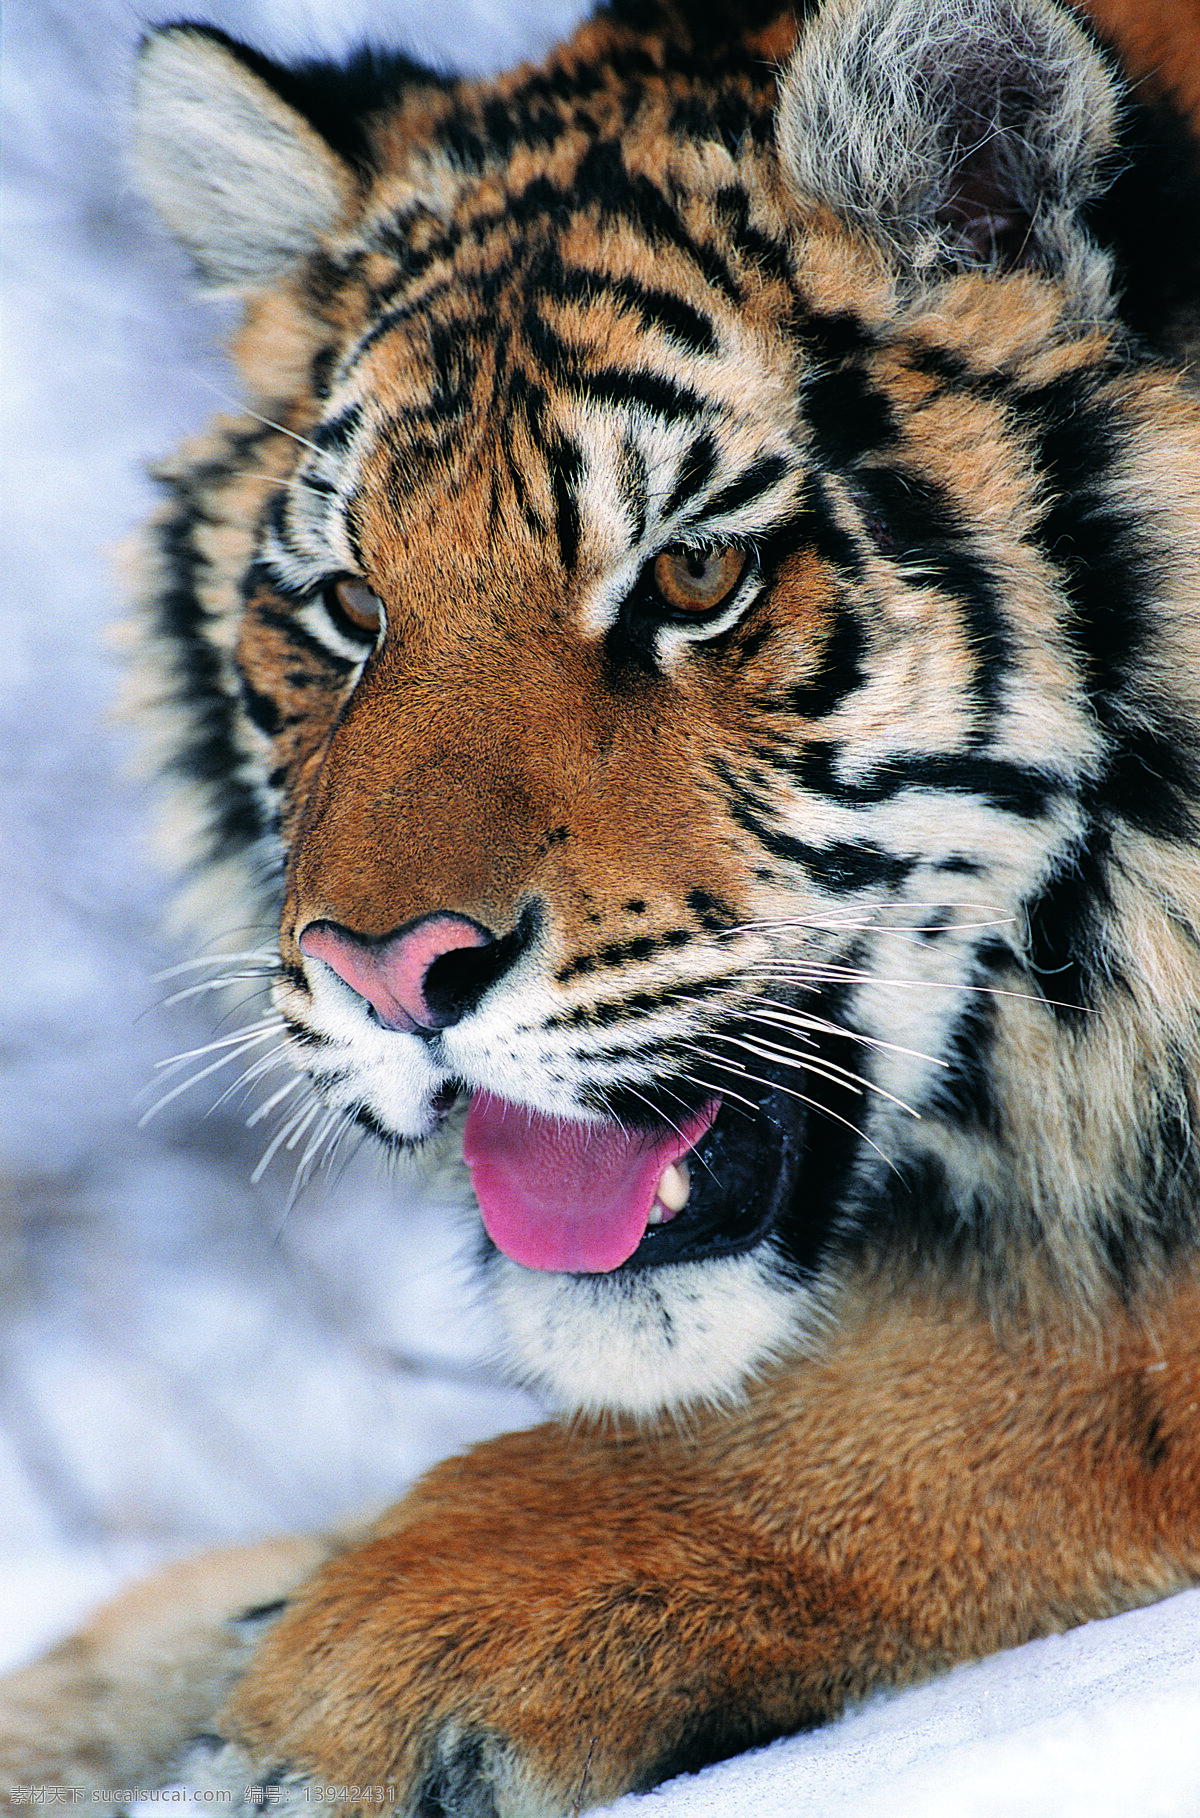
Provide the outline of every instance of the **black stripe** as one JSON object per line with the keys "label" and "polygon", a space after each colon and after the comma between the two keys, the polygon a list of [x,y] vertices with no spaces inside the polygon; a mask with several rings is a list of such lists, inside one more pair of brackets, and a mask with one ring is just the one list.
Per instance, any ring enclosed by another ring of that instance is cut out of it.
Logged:
{"label": "black stripe", "polygon": [[1104,830],[1094,829],[1089,840],[1064,859],[1053,877],[1026,907],[1028,972],[1050,1005],[1056,1019],[1067,1026],[1084,1027],[1094,1006],[1101,981],[1121,985],[1120,974],[1104,941],[1104,928],[1113,911],[1108,879],[1112,840]]}
{"label": "black stripe", "polygon": [[693,930],[677,927],[656,935],[642,935],[623,942],[610,942],[589,955],[580,955],[565,964],[555,975],[557,983],[565,983],[576,977],[585,975],[596,969],[620,969],[632,964],[640,964],[667,951],[675,951],[689,944],[698,937]]}
{"label": "black stripe", "polygon": [[347,659],[331,650],[314,636],[289,612],[267,605],[261,599],[252,602],[253,615],[261,622],[276,630],[294,647],[315,658],[324,667],[346,677],[359,668],[359,662]]}
{"label": "black stripe", "polygon": [[[1012,655],[1000,581],[973,544],[957,509],[943,490],[924,474],[900,464],[885,466],[877,463],[896,444],[895,423],[889,400],[854,366],[816,377],[805,390],[807,412],[821,459],[842,477],[874,532],[871,540],[891,553],[904,579],[936,587],[951,597],[962,610],[974,669],[973,689],[978,718],[972,729],[972,743],[982,745],[994,728]],[[863,548],[838,525],[818,475],[805,494],[804,508],[822,541],[814,546],[850,573],[861,573]]]}
{"label": "black stripe", "polygon": [[333,374],[338,362],[340,351],[337,341],[330,341],[318,348],[310,361],[310,385],[316,399],[323,401],[328,398]]}
{"label": "black stripe", "polygon": [[267,737],[275,737],[286,723],[278,703],[255,688],[250,681],[239,663],[237,667],[243,709],[250,721]]}
{"label": "black stripe", "polygon": [[720,777],[730,796],[730,814],[774,858],[802,866],[815,882],[830,890],[849,890],[900,885],[919,863],[916,857],[894,854],[869,841],[853,842],[838,840],[817,847],[767,823],[774,810],[738,781],[721,760],[714,760],[712,767]]}
{"label": "black stripe", "polygon": [[[287,489],[281,488],[270,497],[262,513],[261,524],[264,531],[271,533],[284,552],[299,566],[305,562],[305,552],[296,546],[290,521],[292,495]],[[247,597],[257,570],[255,563],[244,579],[242,586],[243,596]]]}
{"label": "black stripe", "polygon": [[688,892],[687,904],[705,932],[712,934],[724,933],[736,924],[738,918],[732,906],[724,899],[714,896],[706,889],[695,887]]}
{"label": "black stripe", "polygon": [[1095,795],[1099,807],[1118,814],[1129,824],[1154,837],[1190,845],[1200,840],[1200,825],[1194,805],[1200,795],[1200,770],[1195,729],[1177,722],[1169,712],[1156,706],[1154,712],[1158,725],[1151,727],[1127,717],[1120,726],[1117,741]]}
{"label": "black stripe", "polygon": [[[528,525],[535,535],[544,536],[550,527],[528,493],[525,472],[526,460],[516,449],[513,422],[514,416],[522,419],[530,441],[545,463],[553,492],[555,492],[555,458],[560,438],[547,439],[543,426],[549,407],[548,395],[541,385],[531,380],[519,369],[513,369],[509,379],[509,409],[500,416],[501,443],[517,502]],[[578,547],[578,515],[576,507],[574,544],[568,536],[568,546]],[[570,505],[564,527],[570,529]],[[565,551],[559,531],[560,539],[560,556]]]}
{"label": "black stripe", "polygon": [[428,409],[429,415],[441,421],[466,418],[471,413],[475,373],[474,361],[470,350],[473,331],[478,324],[462,322],[444,323],[434,321],[429,328],[429,349],[434,378]]}
{"label": "black stripe", "polygon": [[[461,292],[461,280],[456,277],[448,277],[440,280],[421,293],[419,297],[391,307],[379,316],[355,346],[351,363],[346,368],[347,377],[355,370],[359,362],[384,338],[396,328],[407,322],[421,318],[436,304],[449,295],[459,296]],[[406,271],[402,282],[411,282],[415,274]],[[452,250],[448,242],[443,251]]]}
{"label": "black stripe", "polygon": [[707,283],[735,303],[741,302],[742,288],[719,248],[696,241],[666,194],[647,175],[629,173],[618,140],[598,140],[581,159],[567,193],[556,198],[579,211],[595,207],[604,223],[626,220],[648,241],[677,248],[696,266]]}
{"label": "black stripe", "polygon": [[1134,519],[1115,508],[1107,490],[1123,446],[1110,410],[1091,394],[1092,384],[1064,380],[1035,391],[1014,393],[1012,402],[1033,438],[1035,458],[1046,479],[1046,502],[1037,541],[1059,570],[1074,611],[1064,625],[1084,663],[1088,692],[1104,715],[1129,676],[1142,663],[1149,624],[1154,617],[1157,589],[1154,554],[1141,537]]}
{"label": "black stripe", "polygon": [[641,542],[646,529],[649,501],[649,470],[641,450],[631,441],[625,441],[622,445],[616,477],[631,520],[630,543],[634,548]]}
{"label": "black stripe", "polygon": [[347,452],[362,420],[362,406],[354,403],[344,408],[334,417],[321,423],[314,432],[312,439],[317,446],[323,450],[340,455]]}
{"label": "black stripe", "polygon": [[208,616],[199,599],[199,578],[207,565],[197,550],[193,534],[206,516],[190,487],[185,482],[168,482],[176,510],[152,529],[167,579],[156,596],[157,621],[172,653],[172,684],[184,727],[169,768],[202,785],[210,816],[210,853],[215,858],[238,852],[262,839],[268,830],[253,789],[242,780],[244,761],[235,737],[239,708],[220,654],[207,639]]}
{"label": "black stripe", "polygon": [[958,511],[941,488],[924,475],[906,468],[858,468],[854,481],[869,501],[873,514],[883,519],[896,553],[894,557],[906,580],[932,584],[953,599],[962,611],[974,672],[972,686],[977,715],[971,734],[972,744],[983,744],[994,730],[1002,703],[1002,691],[1013,657],[1001,583],[973,544]]}
{"label": "black stripe", "polygon": [[[547,1018],[543,1026],[548,1029],[610,1028],[629,1021],[638,1021],[671,1006],[676,995],[672,989],[659,992],[638,991],[614,1000],[603,1000],[581,1005]],[[586,976],[594,969],[590,964],[580,964],[570,976]],[[653,1051],[655,1058],[661,1058],[661,1052],[656,1045]],[[557,977],[564,983],[563,974]]]}
{"label": "black stripe", "polygon": [[736,510],[772,489],[788,472],[788,463],[782,456],[762,456],[741,474],[708,499],[705,503],[704,514],[706,518],[713,518]]}
{"label": "black stripe", "polygon": [[1105,772],[1090,798],[1095,813],[1115,813],[1155,837],[1193,844],[1198,834],[1194,805],[1200,786],[1200,758],[1195,734],[1147,693],[1144,680],[1147,654],[1154,642],[1164,570],[1171,553],[1155,546],[1144,523],[1115,503],[1109,488],[1118,482],[1124,444],[1121,428],[1090,377],[1086,384],[1066,381],[1014,396],[1014,404],[1034,437],[1036,457],[1046,476],[1047,503],[1037,540],[1057,569],[1072,610],[1064,615],[1063,627],[1081,663],[1090,704],[1110,743]]}
{"label": "black stripe", "polygon": [[535,91],[533,84],[529,84],[509,102],[493,93],[484,100],[481,115],[482,132],[486,135],[490,156],[508,162],[518,148],[533,147],[550,150],[571,127],[571,117]]}
{"label": "black stripe", "polygon": [[[689,1012],[695,1010],[696,999],[706,997],[713,1002],[719,1002],[728,991],[743,982],[734,974],[698,980],[683,978],[676,983],[650,990],[640,989],[613,999],[603,999],[579,1005],[549,1017],[544,1025],[548,1029],[578,1029],[586,1027],[615,1027],[624,1022],[643,1018],[682,1004]],[[595,969],[590,962],[578,966],[577,976],[585,976]],[[661,1046],[654,1050],[661,1057]]]}
{"label": "black stripe", "polygon": [[852,470],[869,455],[876,457],[897,443],[897,426],[890,402],[857,365],[839,365],[830,370],[816,369],[804,382],[800,400],[813,435],[816,453],[823,464],[842,474]]}
{"label": "black stripe", "polygon": [[721,217],[727,232],[743,260],[761,275],[770,275],[791,289],[794,275],[792,248],[787,241],[775,238],[750,222],[750,194],[738,184],[719,189],[714,198],[714,205]]}
{"label": "black stripe", "polygon": [[661,520],[666,523],[687,503],[708,484],[716,470],[718,459],[718,448],[710,432],[704,431],[691,442],[680,464],[674,485],[662,509]]}
{"label": "black stripe", "polygon": [[535,367],[548,381],[557,382],[574,379],[580,371],[578,349],[564,340],[540,308],[543,298],[540,291],[526,299],[521,321],[523,334]]}
{"label": "black stripe", "polygon": [[820,474],[812,474],[804,489],[794,523],[794,547],[809,547],[821,559],[852,581],[861,578],[864,568],[865,555],[862,543],[850,534],[838,520],[826,482]]}
{"label": "black stripe", "polygon": [[557,270],[549,269],[542,280],[549,294],[564,301],[581,303],[586,307],[606,296],[637,314],[643,325],[658,329],[688,351],[699,356],[711,356],[719,350],[718,336],[711,320],[674,293],[648,286],[629,276],[616,277],[586,268],[563,266],[555,252]]}
{"label": "black stripe", "polygon": [[975,877],[983,874],[984,866],[978,859],[961,854],[951,854],[931,862],[931,868],[935,871],[947,874]]}
{"label": "black stripe", "polygon": [[[940,1055],[945,1066],[935,1071],[927,1109],[962,1130],[997,1137],[1003,1134],[1001,1112],[992,1088],[993,1062],[992,1052],[996,1033],[996,999],[988,995],[983,978],[974,981],[975,990],[957,1016]],[[1007,960],[1013,957],[1005,950]]]}
{"label": "black stripe", "polygon": [[575,568],[578,558],[581,530],[581,518],[576,488],[583,471],[583,460],[580,451],[564,438],[559,438],[547,451],[555,508],[555,532],[563,567],[569,573]]}
{"label": "black stripe", "polygon": [[809,877],[823,888],[833,891],[893,887],[903,883],[917,865],[918,859],[889,852],[872,842],[837,841],[818,847],[768,827],[743,808],[734,806],[734,818],[752,834],[772,857],[802,866]]}
{"label": "black stripe", "polygon": [[688,386],[677,384],[665,375],[632,369],[609,367],[589,372],[575,372],[566,382],[572,391],[598,405],[641,406],[669,422],[701,416],[708,407],[708,402]]}
{"label": "black stripe", "polygon": [[547,533],[549,526],[543,515],[534,504],[528,492],[525,475],[525,461],[517,455],[514,439],[514,427],[511,414],[506,412],[500,419],[500,444],[518,508],[534,535],[540,537]]}
{"label": "black stripe", "polygon": [[910,792],[946,793],[979,798],[987,807],[1028,820],[1039,819],[1053,802],[1068,793],[1068,780],[1046,769],[973,754],[891,754],[869,773],[846,777],[839,767],[845,747],[836,741],[812,740],[794,750],[764,754],[765,760],[806,788],[842,805],[870,806]]}
{"label": "black stripe", "polygon": [[861,624],[855,614],[844,606],[834,612],[830,633],[821,651],[818,667],[810,678],[793,686],[788,692],[785,702],[786,710],[809,720],[827,716],[836,710],[850,693],[865,684],[866,642]]}
{"label": "black stripe", "polygon": [[297,485],[305,491],[321,499],[337,498],[338,494],[337,489],[331,482],[324,478],[308,472],[302,472],[297,477]]}

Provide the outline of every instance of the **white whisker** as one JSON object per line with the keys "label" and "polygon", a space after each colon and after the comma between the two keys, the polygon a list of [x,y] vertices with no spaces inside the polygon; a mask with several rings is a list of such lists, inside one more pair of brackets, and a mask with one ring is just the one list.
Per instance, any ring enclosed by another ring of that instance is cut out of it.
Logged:
{"label": "white whisker", "polygon": [[244,1094],[261,1078],[280,1064],[292,1051],[292,1041],[290,1036],[246,1067],[226,1088],[210,1109],[216,1110],[236,1093],[240,1091]]}
{"label": "white whisker", "polygon": [[155,1071],[166,1071],[175,1070],[189,1060],[202,1058],[211,1053],[257,1037],[267,1032],[276,1031],[284,1027],[283,1017],[273,1015],[246,1026],[241,1030],[155,1063]]}
{"label": "white whisker", "polygon": [[344,1127],[346,1113],[338,1108],[329,1108],[299,1160],[288,1199],[289,1208],[295,1200],[310,1171],[335,1130],[340,1135]]}
{"label": "white whisker", "polygon": [[[272,982],[275,975],[264,970],[226,973],[216,978],[199,982],[179,989],[158,1001],[157,1008],[168,1008],[189,999],[211,993],[225,991],[239,984],[256,981],[268,984]],[[244,1002],[246,994],[242,994]]]}
{"label": "white whisker", "polygon": [[763,1058],[780,1060],[796,1069],[824,1078],[857,1096],[869,1093],[890,1102],[918,1121],[921,1115],[915,1108],[874,1081],[841,1067],[836,1063],[796,1055],[788,1050],[766,1042],[757,1042],[745,1037],[722,1037]]}
{"label": "white whisker", "polygon": [[[1049,999],[1040,991],[1021,991],[1010,988],[963,981],[910,978],[863,969],[845,976],[861,983],[924,992],[950,992],[991,997],[1071,1009],[1085,1008],[1069,1002]],[[807,984],[815,974],[804,962],[779,958],[751,964],[747,971],[755,976],[773,977],[785,982]]]}
{"label": "white whisker", "polygon": [[879,915],[908,914],[915,910],[936,914],[966,912],[978,919],[954,924],[956,928],[973,929],[1011,925],[1016,918],[999,907],[958,901],[923,901],[903,900],[858,904],[849,919],[845,912],[765,919],[742,922],[720,931],[718,939],[746,933],[851,932],[878,930],[889,932],[922,932],[941,931],[945,925],[939,922],[923,925],[880,922]]}
{"label": "white whisker", "polygon": [[293,1078],[287,1081],[258,1106],[246,1120],[246,1128],[253,1128],[272,1112],[285,1098],[307,1082],[302,1074],[297,1073]]}
{"label": "white whisker", "polygon": [[314,1093],[313,1102],[297,1119],[290,1131],[285,1146],[289,1153],[294,1150],[305,1132],[324,1107],[324,1102]]}
{"label": "white whisker", "polygon": [[264,470],[255,470],[235,468],[222,469],[223,478],[234,478],[276,485],[284,485],[291,476],[274,474]]}
{"label": "white whisker", "polygon": [[[755,1101],[741,1096],[725,1085],[716,1085],[704,1079],[689,1068],[688,1073],[684,1076],[687,1082],[706,1091],[712,1096],[734,1101],[754,1116],[759,1115],[760,1107]],[[747,1071],[735,1061],[725,1062],[719,1060],[700,1047],[694,1046],[692,1050],[706,1062],[715,1061],[718,1067],[744,1075]]]}
{"label": "white whisker", "polygon": [[314,453],[322,461],[328,464],[336,473],[338,466],[336,458],[328,451],[296,432],[255,410],[242,399],[202,375],[197,375],[198,381],[228,406],[251,417],[256,421],[290,439]]}
{"label": "white whisker", "polygon": [[268,950],[247,950],[238,952],[223,952],[209,956],[196,958],[175,964],[152,975],[152,982],[161,983],[188,972],[207,967],[237,965],[261,965],[266,969],[279,969],[279,955]]}
{"label": "white whisker", "polygon": [[292,1134],[299,1126],[306,1125],[321,1107],[321,1102],[310,1082],[303,1081],[308,1088],[308,1097],[277,1130],[251,1174],[250,1179],[252,1184],[257,1184],[262,1178],[274,1157]]}
{"label": "white whisker", "polygon": [[[245,1052],[272,1037],[283,1024],[280,1019],[254,1033],[234,1038],[241,1044],[223,1053],[205,1067],[190,1075],[154,1102],[138,1121],[138,1127],[142,1128],[169,1104],[214,1073],[239,1060]],[[189,1057],[185,1056],[168,1065],[177,1066]],[[211,1047],[198,1052],[204,1053],[211,1052]],[[224,1043],[212,1044],[221,1048]]]}
{"label": "white whisker", "polygon": [[[674,1131],[681,1141],[685,1140],[679,1127],[669,1119],[663,1119],[660,1109],[634,1087],[626,1085],[625,1090],[645,1104],[657,1121],[664,1122]],[[670,1097],[679,1097],[675,1092],[669,1092]],[[686,1108],[685,1102],[680,1098],[681,1107]],[[712,1170],[708,1167],[708,1172],[712,1175]]]}
{"label": "white whisker", "polygon": [[[894,1169],[894,1164],[876,1142],[857,1126],[854,1122],[795,1088],[746,1072],[743,1077],[769,1091],[779,1091],[803,1104],[806,1108],[842,1125],[876,1152],[885,1165]],[[724,1064],[717,1055],[697,1049],[708,1064],[714,1064],[719,1068]]]}
{"label": "white whisker", "polygon": [[[845,1037],[863,1046],[917,1060],[932,1066],[946,1067],[950,1064],[946,1059],[858,1031],[840,1027],[830,1022],[818,1024],[819,1032]],[[759,1003],[768,1007],[772,1015],[763,1015],[753,1006],[745,1013],[753,1020],[760,1020],[787,1029],[798,1028],[808,1032],[814,1029],[814,1019],[804,1018],[790,1006],[777,1000],[759,999]]]}

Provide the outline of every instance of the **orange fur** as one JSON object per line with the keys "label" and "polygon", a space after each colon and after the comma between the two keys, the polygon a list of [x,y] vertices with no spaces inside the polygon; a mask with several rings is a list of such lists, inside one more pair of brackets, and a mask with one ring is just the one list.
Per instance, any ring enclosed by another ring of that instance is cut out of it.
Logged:
{"label": "orange fur", "polygon": [[1078,7],[1118,49],[1125,68],[1133,75],[1145,78],[1150,86],[1173,96],[1186,107],[1194,124],[1200,129],[1200,4],[1195,0],[1082,0]]}

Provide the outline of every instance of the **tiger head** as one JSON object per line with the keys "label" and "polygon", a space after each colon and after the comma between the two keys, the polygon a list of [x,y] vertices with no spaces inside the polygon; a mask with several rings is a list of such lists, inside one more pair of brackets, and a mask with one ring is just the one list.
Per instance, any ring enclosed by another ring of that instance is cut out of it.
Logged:
{"label": "tiger head", "polygon": [[163,470],[170,501],[149,534],[147,602],[167,761],[184,784],[186,840],[218,926],[271,925],[277,1018],[294,1064],[320,1091],[319,1133],[359,1123],[391,1145],[420,1146],[457,1121],[482,1216],[481,1265],[521,1369],[565,1406],[643,1413],[725,1395],[819,1333],[861,1273],[967,1278],[1001,1306],[1138,1291],[1194,1226],[1200,886],[1195,853],[1200,652],[1200,410],[1132,307],[1116,231],[1127,108],[1106,59],[1051,0],[829,0],[798,28],[790,12],[625,4],[597,16],[543,63],[492,82],[450,81],[393,56],[285,71],[204,27],[166,27],[144,45],[137,103],[142,181],[211,284],[245,300],[237,350],[250,400]]}

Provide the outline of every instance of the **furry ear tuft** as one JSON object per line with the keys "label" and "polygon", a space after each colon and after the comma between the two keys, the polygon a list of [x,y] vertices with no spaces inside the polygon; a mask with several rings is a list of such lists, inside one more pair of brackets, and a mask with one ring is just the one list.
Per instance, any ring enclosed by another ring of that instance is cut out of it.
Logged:
{"label": "furry ear tuft", "polygon": [[144,40],[135,87],[135,167],[142,189],[215,289],[243,293],[271,282],[306,254],[344,215],[355,189],[352,173],[303,116],[289,106],[224,37],[197,26],[181,25],[156,30]]}
{"label": "furry ear tuft", "polygon": [[1053,0],[828,0],[803,35],[782,86],[777,129],[781,155],[799,190],[885,243],[911,268],[1032,266],[1085,283],[1091,248],[1080,218],[1082,208],[1103,184],[1103,166],[1115,147],[1121,94],[1102,57],[1080,26]]}

